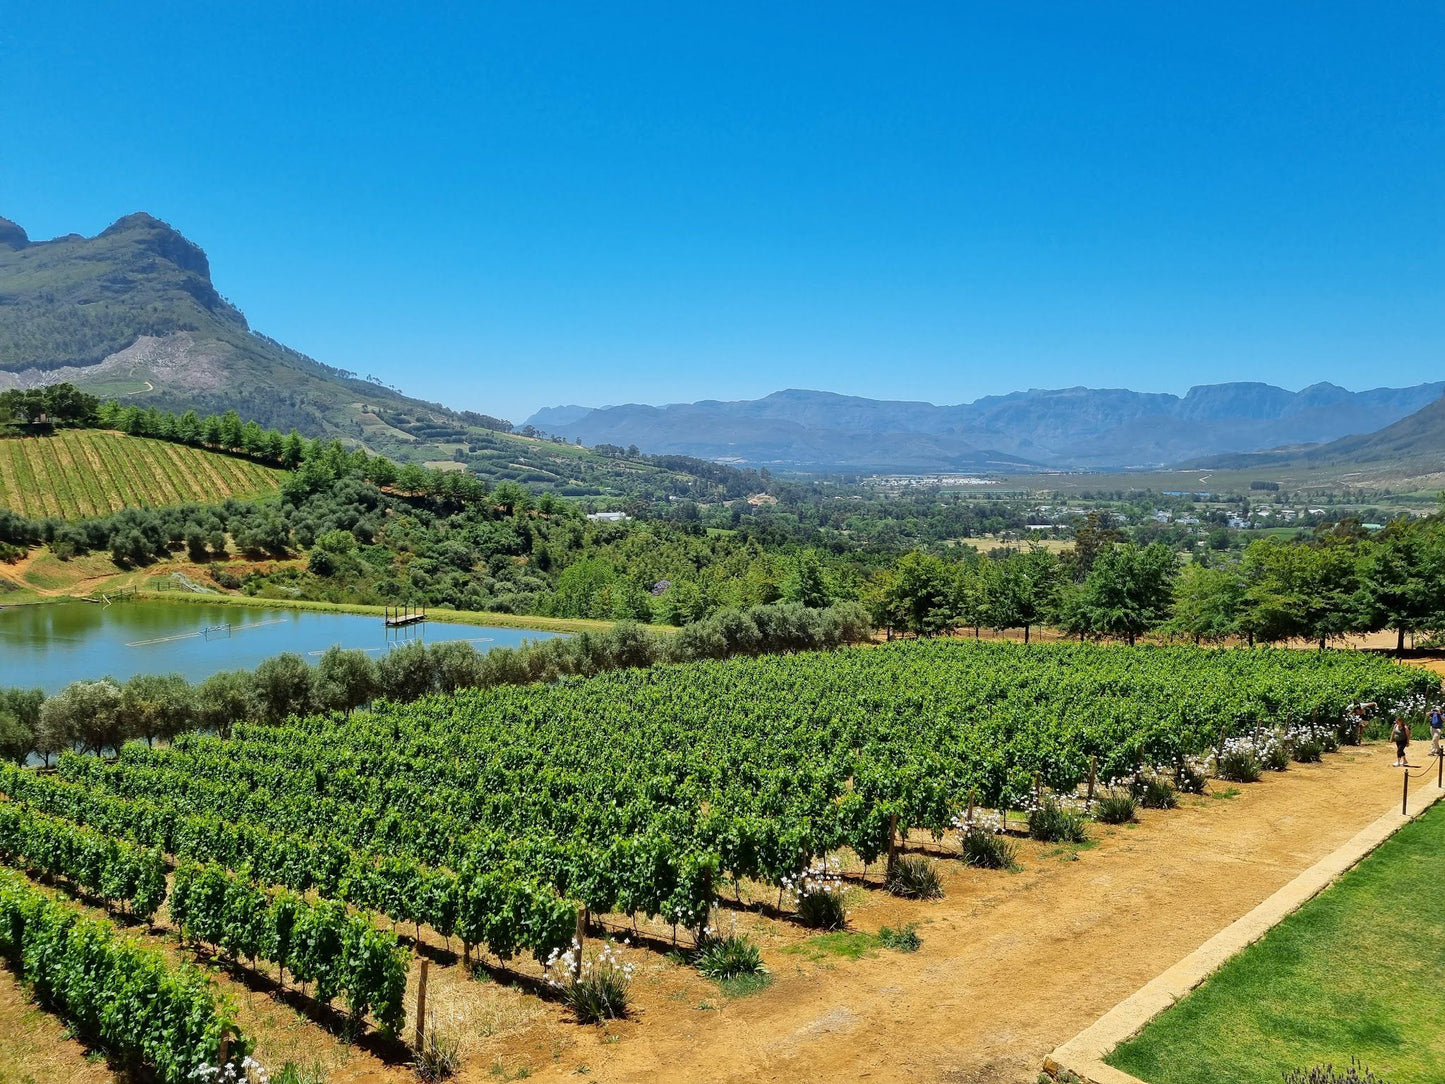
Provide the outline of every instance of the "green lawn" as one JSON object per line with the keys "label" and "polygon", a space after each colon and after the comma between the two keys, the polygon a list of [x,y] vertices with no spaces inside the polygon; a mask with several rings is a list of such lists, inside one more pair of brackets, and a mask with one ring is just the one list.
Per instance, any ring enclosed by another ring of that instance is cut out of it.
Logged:
{"label": "green lawn", "polygon": [[1108,1058],[1109,1063],[1152,1084],[1279,1084],[1283,1071],[1325,1063],[1346,1067],[1353,1055],[1390,1084],[1439,1084],[1445,1080],[1445,1029],[1440,1002],[1445,993],[1445,806],[1442,802],[1399,831],[1358,866],[1231,961]]}

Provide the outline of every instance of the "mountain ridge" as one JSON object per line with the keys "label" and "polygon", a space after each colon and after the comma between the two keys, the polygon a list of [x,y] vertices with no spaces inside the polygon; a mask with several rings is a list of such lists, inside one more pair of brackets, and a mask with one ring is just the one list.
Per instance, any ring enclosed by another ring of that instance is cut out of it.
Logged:
{"label": "mountain ridge", "polygon": [[1435,399],[1416,411],[1376,431],[1343,436],[1333,441],[1302,447],[1278,448],[1263,452],[1206,457],[1188,466],[1212,469],[1246,469],[1303,466],[1311,469],[1348,467],[1360,471],[1390,471],[1404,476],[1434,474],[1445,470],[1445,395]]}
{"label": "mountain ridge", "polygon": [[1113,388],[1031,389],[942,406],[920,401],[883,400],[803,389],[786,389],[755,400],[710,400],[661,406],[627,404],[576,414],[577,407],[543,409],[527,420],[534,427],[588,443],[634,444],[646,451],[728,459],[773,467],[904,470],[1055,469],[1120,469],[1164,466],[1213,454],[1252,452],[1286,445],[1317,444],[1389,425],[1445,394],[1445,382],[1352,391],[1323,380],[1293,392],[1261,381],[1192,386],[1184,395]]}
{"label": "mountain ridge", "polygon": [[251,328],[243,312],[215,287],[205,251],[169,224],[145,211],[123,216],[92,238],[73,234],[36,242],[16,222],[0,218],[0,390],[69,381],[101,397],[178,412],[220,413],[232,409],[267,428],[297,429],[308,437],[334,438],[398,460],[468,468],[492,482],[516,481],[577,496],[630,496],[641,492],[702,499],[756,488],[757,479],[713,465],[674,461],[662,465],[612,457],[514,432],[509,422],[474,411],[458,410],[406,396],[399,390],[319,362]]}

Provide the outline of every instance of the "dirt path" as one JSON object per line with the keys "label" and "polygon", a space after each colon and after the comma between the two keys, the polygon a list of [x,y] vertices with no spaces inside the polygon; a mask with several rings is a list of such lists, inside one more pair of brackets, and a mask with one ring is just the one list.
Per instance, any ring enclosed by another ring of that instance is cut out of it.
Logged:
{"label": "dirt path", "polygon": [[642,985],[639,1018],[608,1030],[574,1030],[575,1041],[549,1064],[531,1066],[537,1080],[575,1079],[581,1065],[595,1081],[715,1082],[879,1080],[941,1081],[962,1084],[1032,1083],[1045,1054],[1380,815],[1396,799],[1398,782],[1382,745],[1339,754],[1239,788],[1237,797],[1189,799],[1178,811],[1143,813],[1142,824],[1129,828],[1100,829],[1100,844],[1073,857],[1069,850],[1030,844],[1021,854],[1024,870],[1014,875],[950,868],[945,901],[908,905],[876,893],[853,913],[857,928],[875,931],[882,922],[919,921],[924,946],[913,957],[883,952],[871,958],[812,966],[770,955],[778,981],[764,993],[701,1011]]}
{"label": "dirt path", "polygon": [[[1398,802],[1399,776],[1388,765],[1393,752],[1382,744],[1344,752],[1237,788],[1216,783],[1216,796],[1189,798],[1174,812],[1144,811],[1137,826],[1094,828],[1098,845],[1083,849],[1022,842],[1019,872],[977,871],[941,860],[948,897],[930,904],[897,900],[873,886],[853,891],[851,926],[861,932],[916,922],[924,945],[915,955],[881,950],[857,960],[809,951],[810,934],[789,923],[721,908],[722,919],[754,937],[776,979],[770,989],[731,1001],[698,974],[653,952],[629,951],[637,965],[634,1018],[601,1028],[576,1026],[558,1004],[540,1000],[506,982],[469,980],[459,966],[434,968],[430,1002],[462,1043],[465,1062],[458,1084],[513,1080],[743,1084],[754,1081],[936,1081],[951,1084],[1033,1084],[1045,1055]],[[403,1084],[414,1075],[343,1044],[267,992],[221,977],[268,1062],[319,1057],[335,1084]],[[50,1049],[56,1066],[86,1066],[77,1080],[111,1078],[85,1064],[83,1048],[58,1036],[54,1020],[25,1006],[8,968],[0,971],[0,1079],[31,1050]],[[1414,760],[1424,763],[1425,743],[1416,743]]]}

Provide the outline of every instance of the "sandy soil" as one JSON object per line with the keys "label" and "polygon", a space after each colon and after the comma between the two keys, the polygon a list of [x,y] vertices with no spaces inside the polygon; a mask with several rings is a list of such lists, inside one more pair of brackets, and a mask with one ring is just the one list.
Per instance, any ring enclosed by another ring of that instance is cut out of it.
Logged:
{"label": "sandy soil", "polygon": [[638,1019],[607,1030],[576,1028],[574,1042],[549,1065],[533,1066],[537,1080],[572,1078],[584,1064],[592,1080],[690,1082],[904,1080],[986,1084],[1035,1081],[1045,1054],[1383,813],[1396,798],[1398,782],[1382,745],[1347,752],[1238,788],[1238,796],[1191,799],[1175,812],[1145,812],[1138,826],[1099,829],[1099,846],[1080,852],[1037,844],[1025,847],[1019,874],[969,871],[949,861],[945,901],[907,904],[876,892],[853,913],[857,928],[875,931],[880,924],[917,920],[924,945],[913,957],[884,951],[868,959],[809,965],[771,956],[778,978],[771,990],[706,1011],[669,1004],[642,984]]}
{"label": "sandy soil", "polygon": [[[1098,845],[1082,849],[1021,842],[1019,872],[976,871],[942,859],[947,898],[932,902],[899,901],[878,889],[879,866],[851,891],[852,927],[865,932],[916,921],[924,945],[913,955],[878,949],[857,960],[816,951],[811,935],[790,922],[736,906],[720,908],[720,921],[753,935],[774,975],[773,986],[749,997],[729,999],[713,984],[655,951],[633,950],[635,1016],[604,1028],[576,1026],[560,1007],[525,992],[531,961],[477,981],[455,966],[433,966],[429,998],[443,1028],[463,1040],[464,1083],[505,1079],[692,1082],[909,1080],[978,1084],[1033,1083],[1045,1054],[1359,830],[1397,801],[1399,778],[1387,765],[1392,752],[1377,744],[1236,787],[1217,785],[1216,795],[1189,799],[1174,812],[1144,811],[1137,826],[1095,828]],[[243,1027],[262,1036],[265,1061],[320,1059],[332,1083],[379,1084],[414,1080],[396,1049],[345,1047],[317,1022],[255,983],[219,980],[240,1004]],[[46,1052],[37,1080],[110,1080],[50,1018],[24,1005],[8,971],[0,980],[0,1074]]]}

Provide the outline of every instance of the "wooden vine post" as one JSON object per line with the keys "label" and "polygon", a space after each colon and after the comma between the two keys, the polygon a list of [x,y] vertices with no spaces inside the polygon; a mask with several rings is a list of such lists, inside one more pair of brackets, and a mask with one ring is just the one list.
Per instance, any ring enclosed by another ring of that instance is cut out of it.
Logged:
{"label": "wooden vine post", "polygon": [[1041,773],[1037,771],[1034,774],[1034,796],[1036,805],[1041,804],[1042,800],[1042,784]]}
{"label": "wooden vine post", "polygon": [[585,906],[577,910],[576,926],[574,937],[576,944],[572,970],[574,979],[580,978],[582,965],[583,953],[587,933],[588,917],[588,910]]}
{"label": "wooden vine post", "polygon": [[1090,763],[1087,787],[1087,801],[1091,806],[1094,800],[1097,775],[1097,756],[1091,756]]}
{"label": "wooden vine post", "polygon": [[704,913],[694,934],[694,943],[696,948],[701,948],[707,936],[706,931],[712,924],[712,920],[715,903],[715,887],[713,881],[713,874],[709,869],[704,878],[702,894],[707,903]]}
{"label": "wooden vine post", "polygon": [[230,1036],[229,1031],[223,1031],[220,1041],[219,1050],[219,1067],[224,1070],[229,1060],[230,1040]]}
{"label": "wooden vine post", "polygon": [[965,828],[971,828],[973,824],[975,812],[976,789],[970,788],[966,817],[965,822]]}
{"label": "wooden vine post", "polygon": [[416,1018],[413,1047],[418,1054],[422,1052],[425,1035],[425,1020],[426,1002],[429,967],[429,960],[423,956],[420,961],[416,1010]]}
{"label": "wooden vine post", "polygon": [[897,828],[898,814],[893,814],[890,818],[889,827],[886,874],[887,881],[892,881],[895,872],[897,859]]}

